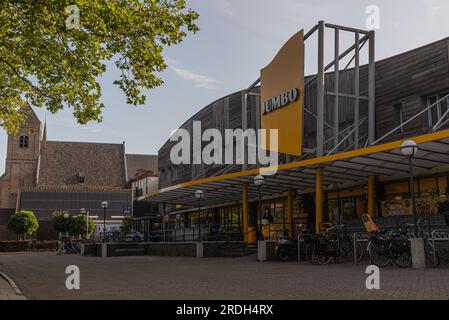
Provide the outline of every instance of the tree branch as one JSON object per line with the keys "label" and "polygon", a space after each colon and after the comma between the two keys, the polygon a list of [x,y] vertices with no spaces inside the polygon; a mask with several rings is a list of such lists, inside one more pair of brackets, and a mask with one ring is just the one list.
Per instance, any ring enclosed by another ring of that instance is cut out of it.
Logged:
{"label": "tree branch", "polygon": [[32,84],[32,82],[24,77],[15,69],[13,65],[12,65],[7,61],[0,57],[0,61],[2,62],[10,68],[19,79],[27,84],[33,89],[43,96],[49,99],[52,99],[49,95],[44,92],[39,88]]}

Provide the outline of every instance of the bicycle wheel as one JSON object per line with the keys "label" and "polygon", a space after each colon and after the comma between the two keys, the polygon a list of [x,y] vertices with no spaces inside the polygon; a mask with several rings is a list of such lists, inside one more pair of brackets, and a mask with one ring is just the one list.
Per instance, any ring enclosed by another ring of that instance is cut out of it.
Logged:
{"label": "bicycle wheel", "polygon": [[436,267],[440,265],[440,258],[437,251],[436,250],[430,241],[426,240],[425,241],[424,247],[425,253],[425,259],[426,267]]}
{"label": "bicycle wheel", "polygon": [[[358,242],[355,243],[355,247],[354,248],[354,243],[350,241],[345,241],[340,247],[340,251],[342,256],[352,262],[356,261],[356,262],[360,261],[362,257],[363,253],[362,245]],[[356,256],[356,260],[355,259]]]}
{"label": "bicycle wheel", "polygon": [[279,259],[284,262],[288,260],[289,258],[289,250],[286,248],[282,246],[278,248],[277,253]]}
{"label": "bicycle wheel", "polygon": [[307,245],[306,243],[305,254],[306,258],[308,261],[312,261],[313,253],[314,249],[314,245],[310,243],[308,243]]}
{"label": "bicycle wheel", "polygon": [[331,263],[332,257],[330,257],[325,254],[325,250],[322,250],[322,245],[316,245],[316,243],[313,247],[312,255],[311,256],[311,260],[312,264],[318,264],[323,265]]}
{"label": "bicycle wheel", "polygon": [[375,265],[379,267],[385,267],[391,264],[392,260],[386,252],[386,250],[383,243],[370,241],[367,248],[369,258],[371,262]]}
{"label": "bicycle wheel", "polygon": [[410,266],[412,261],[411,256],[410,250],[406,250],[406,251],[396,254],[393,255],[393,261],[395,265],[401,268],[406,268]]}

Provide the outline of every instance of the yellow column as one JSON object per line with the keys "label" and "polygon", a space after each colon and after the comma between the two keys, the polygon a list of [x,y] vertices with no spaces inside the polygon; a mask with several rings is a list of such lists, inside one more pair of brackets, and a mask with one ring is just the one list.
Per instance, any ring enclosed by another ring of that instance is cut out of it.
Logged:
{"label": "yellow column", "polygon": [[369,216],[373,217],[375,214],[375,176],[369,176],[368,179],[368,197],[367,212]]}
{"label": "yellow column", "polygon": [[242,222],[244,238],[244,242],[247,243],[248,241],[248,236],[247,231],[248,233],[249,215],[248,196],[248,183],[244,182],[246,183],[243,183],[242,205],[242,209],[243,213]]}
{"label": "yellow column", "polygon": [[291,189],[288,190],[287,207],[287,212],[288,222],[290,223],[290,227],[289,229],[292,236],[293,236],[293,190]]}
{"label": "yellow column", "polygon": [[321,167],[316,169],[316,198],[315,196],[316,202],[316,208],[315,223],[315,227],[317,234],[320,230],[320,224],[322,223],[323,215],[323,167]]}

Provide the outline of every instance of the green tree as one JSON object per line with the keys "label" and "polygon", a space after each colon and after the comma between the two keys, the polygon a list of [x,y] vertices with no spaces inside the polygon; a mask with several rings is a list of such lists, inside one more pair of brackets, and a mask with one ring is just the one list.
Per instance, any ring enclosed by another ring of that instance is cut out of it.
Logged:
{"label": "green tree", "polygon": [[[56,231],[64,233],[67,232],[70,236],[74,236],[83,235],[86,233],[86,215],[81,214],[75,215],[71,215],[66,212],[62,211],[54,211],[52,219],[53,225]],[[89,216],[89,233],[93,233],[95,230],[95,226],[93,218]],[[67,218],[64,217],[65,214],[68,214]]]}
{"label": "green tree", "polygon": [[[69,225],[68,233],[72,236],[75,236],[82,235],[86,234],[86,215],[79,214],[81,215],[72,216],[71,222]],[[93,220],[90,216],[89,219],[89,233],[93,233],[95,229],[95,225]]]}
{"label": "green tree", "polygon": [[53,227],[54,227],[56,231],[61,232],[61,233],[68,232],[70,225],[72,222],[72,217],[70,214],[67,219],[63,215],[67,213],[63,211],[54,211],[52,215],[52,219]]}
{"label": "green tree", "polygon": [[120,228],[122,232],[127,233],[129,233],[132,229],[133,225],[133,221],[134,221],[132,216],[125,216],[122,221],[122,224]]}
{"label": "green tree", "polygon": [[0,2],[0,125],[12,133],[16,133],[24,118],[23,107],[29,105],[45,108],[53,113],[65,107],[72,108],[74,116],[80,124],[85,124],[89,121],[101,121],[101,112],[104,106],[101,102],[101,87],[98,80],[111,65],[119,70],[119,76],[114,82],[125,94],[128,104],[141,105],[145,103],[145,96],[142,91],[160,86],[163,82],[158,74],[167,68],[162,52],[165,47],[180,44],[189,31],[194,33],[199,30],[196,21],[199,15],[195,11],[186,8],[186,0],[12,0]]}
{"label": "green tree", "polygon": [[30,235],[38,229],[39,225],[37,220],[33,212],[29,211],[20,211],[12,215],[9,221],[7,226],[9,231],[13,232],[21,237],[21,239],[25,239],[27,235]]}

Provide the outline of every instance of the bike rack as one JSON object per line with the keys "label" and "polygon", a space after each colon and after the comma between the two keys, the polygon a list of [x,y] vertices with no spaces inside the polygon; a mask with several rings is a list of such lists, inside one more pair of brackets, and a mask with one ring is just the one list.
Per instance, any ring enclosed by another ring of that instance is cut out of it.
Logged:
{"label": "bike rack", "polygon": [[[430,236],[428,232],[423,232],[423,236],[430,240],[434,248],[433,253],[434,259],[436,259],[436,251],[435,241],[449,241],[449,231],[445,229],[434,229],[430,234]],[[352,235],[354,244],[354,265],[358,262],[356,254],[356,242],[369,242],[369,237],[368,233],[364,232],[359,232]],[[411,239],[415,237],[415,233],[409,232],[406,235],[407,239]],[[363,250],[362,255],[363,257]]]}
{"label": "bike rack", "polygon": [[448,241],[449,243],[449,231],[445,230],[440,230],[436,229],[431,232],[431,240],[433,248],[433,257],[435,262],[436,256],[436,250],[435,241]]}
{"label": "bike rack", "polygon": [[354,264],[356,264],[361,260],[363,256],[364,250],[362,250],[362,254],[359,260],[357,258],[356,242],[368,242],[369,238],[369,234],[365,232],[357,232],[352,235],[353,239],[354,255]]}

